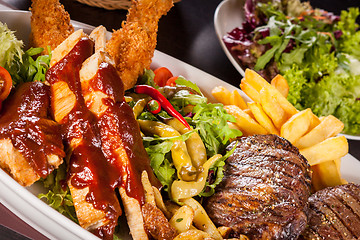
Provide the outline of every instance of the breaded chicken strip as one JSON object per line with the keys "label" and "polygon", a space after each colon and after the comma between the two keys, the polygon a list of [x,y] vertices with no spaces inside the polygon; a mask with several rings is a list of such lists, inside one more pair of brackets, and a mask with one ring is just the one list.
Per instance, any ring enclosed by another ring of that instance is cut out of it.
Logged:
{"label": "breaded chicken strip", "polygon": [[32,0],[31,12],[32,12],[31,20],[31,24],[30,45],[33,47],[40,47],[44,48],[43,54],[47,54],[47,46],[51,46],[52,51],[72,33],[74,32],[74,28],[70,22],[70,18],[69,14],[65,11],[64,6],[60,4],[59,0]]}
{"label": "breaded chicken strip", "polygon": [[158,24],[159,19],[168,12],[173,5],[173,0],[139,0],[132,2],[132,6],[129,10],[126,22],[122,22],[122,28],[113,32],[112,37],[108,42],[106,46],[106,50],[113,58],[115,60],[116,68],[124,84],[125,90],[129,89],[135,85],[139,75],[142,75],[145,68],[149,68],[153,56],[157,41],[156,40],[157,36]]}

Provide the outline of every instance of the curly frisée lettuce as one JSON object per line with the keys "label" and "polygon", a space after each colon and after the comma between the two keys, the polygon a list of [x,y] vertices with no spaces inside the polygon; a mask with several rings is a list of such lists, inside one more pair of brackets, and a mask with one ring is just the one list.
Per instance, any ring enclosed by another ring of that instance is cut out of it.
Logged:
{"label": "curly fris\u00e9e lettuce", "polygon": [[48,204],[50,206],[62,214],[66,216],[75,222],[78,223],[73,202],[70,191],[65,182],[66,180],[66,165],[62,163],[59,168],[53,171],[46,179],[42,180],[45,188],[48,189],[48,193],[44,194],[43,193],[38,195],[39,199],[44,199]]}
{"label": "curly fris\u00e9e lettuce", "polygon": [[9,29],[6,24],[0,22],[0,53],[1,51],[0,58],[0,66],[4,67],[5,69],[9,70],[13,62],[18,60],[21,61],[22,59],[23,52],[22,48],[23,46],[23,42],[19,40],[17,40],[15,34],[14,36],[14,32]]}
{"label": "curly fris\u00e9e lettuce", "polygon": [[43,50],[43,48],[31,48],[24,52],[23,48],[24,46],[23,42],[17,39],[12,30],[8,29],[7,25],[0,22],[0,66],[4,67],[9,72],[13,80],[13,84],[15,87],[18,83],[36,81],[45,81],[45,74],[49,67],[51,56],[51,52],[49,47],[48,49],[49,55],[45,55],[39,56],[39,55]]}

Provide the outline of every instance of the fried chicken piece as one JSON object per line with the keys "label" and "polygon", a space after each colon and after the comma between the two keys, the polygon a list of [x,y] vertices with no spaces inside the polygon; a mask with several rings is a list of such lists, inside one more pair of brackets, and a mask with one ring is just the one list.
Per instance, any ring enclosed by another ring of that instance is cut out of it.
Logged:
{"label": "fried chicken piece", "polygon": [[110,167],[102,151],[99,136],[99,130],[93,116],[87,108],[81,92],[80,79],[79,72],[84,61],[93,54],[93,42],[84,34],[82,30],[78,30],[71,35],[53,51],[51,62],[51,67],[47,73],[47,80],[51,84],[52,100],[52,112],[56,121],[60,123],[66,133],[64,140],[67,144],[68,148],[73,151],[68,161],[69,170],[69,176],[68,185],[70,189],[79,223],[84,228],[103,238],[108,239],[112,236],[115,227],[117,223],[117,219],[122,213],[114,188],[116,184],[117,176],[114,169]]}
{"label": "fried chicken piece", "polygon": [[103,50],[105,46],[105,35],[106,31],[101,25],[89,35],[95,40],[95,53],[84,62],[80,71],[80,80],[82,89],[82,93],[87,107],[96,117],[100,130],[102,149],[109,161],[113,163],[113,167],[118,169],[121,184],[119,187],[120,196],[123,204],[131,235],[133,239],[148,239],[145,229],[141,209],[144,197],[144,190],[142,186],[140,173],[147,173],[155,186],[159,184],[150,166],[150,161],[143,145],[139,127],[135,119],[131,108],[127,103],[123,101],[124,95],[124,90],[122,82],[118,75],[116,70],[113,65],[113,59]]}
{"label": "fried chicken piece", "polygon": [[32,0],[31,13],[32,11],[31,23],[30,46],[35,47],[40,47],[44,48],[43,54],[47,54],[47,46],[50,46],[52,50],[53,50],[70,35],[74,32],[74,28],[70,22],[70,18],[69,14],[65,10],[58,0]]}
{"label": "fried chicken piece", "polygon": [[46,177],[63,162],[62,158],[65,156],[60,131],[60,126],[49,117],[48,113],[48,108],[50,104],[50,94],[49,87],[40,82],[28,82],[20,85],[15,90],[5,101],[3,105],[4,107],[0,117],[0,167],[7,172],[20,184],[24,186],[29,186],[41,178]]}
{"label": "fried chicken piece", "polygon": [[140,0],[138,1],[133,1],[132,6],[129,10],[126,22],[122,22],[122,28],[113,32],[112,37],[108,42],[106,46],[106,51],[112,56],[115,61],[117,71],[124,84],[125,90],[129,89],[135,85],[139,75],[143,74],[144,69],[150,67],[151,60],[153,56],[156,45],[157,32],[158,28],[158,22],[161,16],[166,14],[173,5],[173,0]]}

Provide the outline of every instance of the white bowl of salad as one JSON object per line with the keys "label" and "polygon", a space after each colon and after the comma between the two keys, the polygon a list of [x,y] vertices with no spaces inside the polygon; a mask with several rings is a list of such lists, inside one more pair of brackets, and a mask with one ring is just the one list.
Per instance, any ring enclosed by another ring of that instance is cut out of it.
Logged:
{"label": "white bowl of salad", "polygon": [[281,74],[287,79],[289,86],[288,100],[299,110],[309,108],[318,116],[333,115],[340,119],[345,125],[343,134],[350,139],[360,140],[360,33],[356,20],[359,14],[359,8],[350,8],[346,11],[342,11],[340,17],[324,10],[312,8],[309,4],[298,1],[288,1],[284,4],[275,1],[271,2],[252,0],[225,0],[218,7],[214,17],[215,29],[225,52],[236,69],[243,75],[243,69],[248,68],[254,69],[269,81],[277,74]]}

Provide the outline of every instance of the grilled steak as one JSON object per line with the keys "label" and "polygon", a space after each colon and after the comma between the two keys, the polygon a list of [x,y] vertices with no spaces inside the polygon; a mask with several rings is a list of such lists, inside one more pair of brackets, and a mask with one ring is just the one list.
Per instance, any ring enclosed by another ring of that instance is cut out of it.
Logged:
{"label": "grilled steak", "polygon": [[236,144],[235,152],[228,158],[225,166],[224,177],[216,190],[215,194],[205,201],[205,208],[216,225],[221,226],[227,226],[232,228],[232,237],[237,237],[241,234],[245,234],[251,239],[297,239],[307,225],[307,213],[308,205],[307,200],[310,194],[310,186],[311,178],[308,162],[290,142],[275,135],[255,135],[250,137],[243,137],[229,145],[228,150],[232,149]]}
{"label": "grilled steak", "polygon": [[309,226],[302,235],[303,239],[360,239],[360,185],[350,183],[350,184],[327,188],[319,191],[312,195],[309,199]]}

